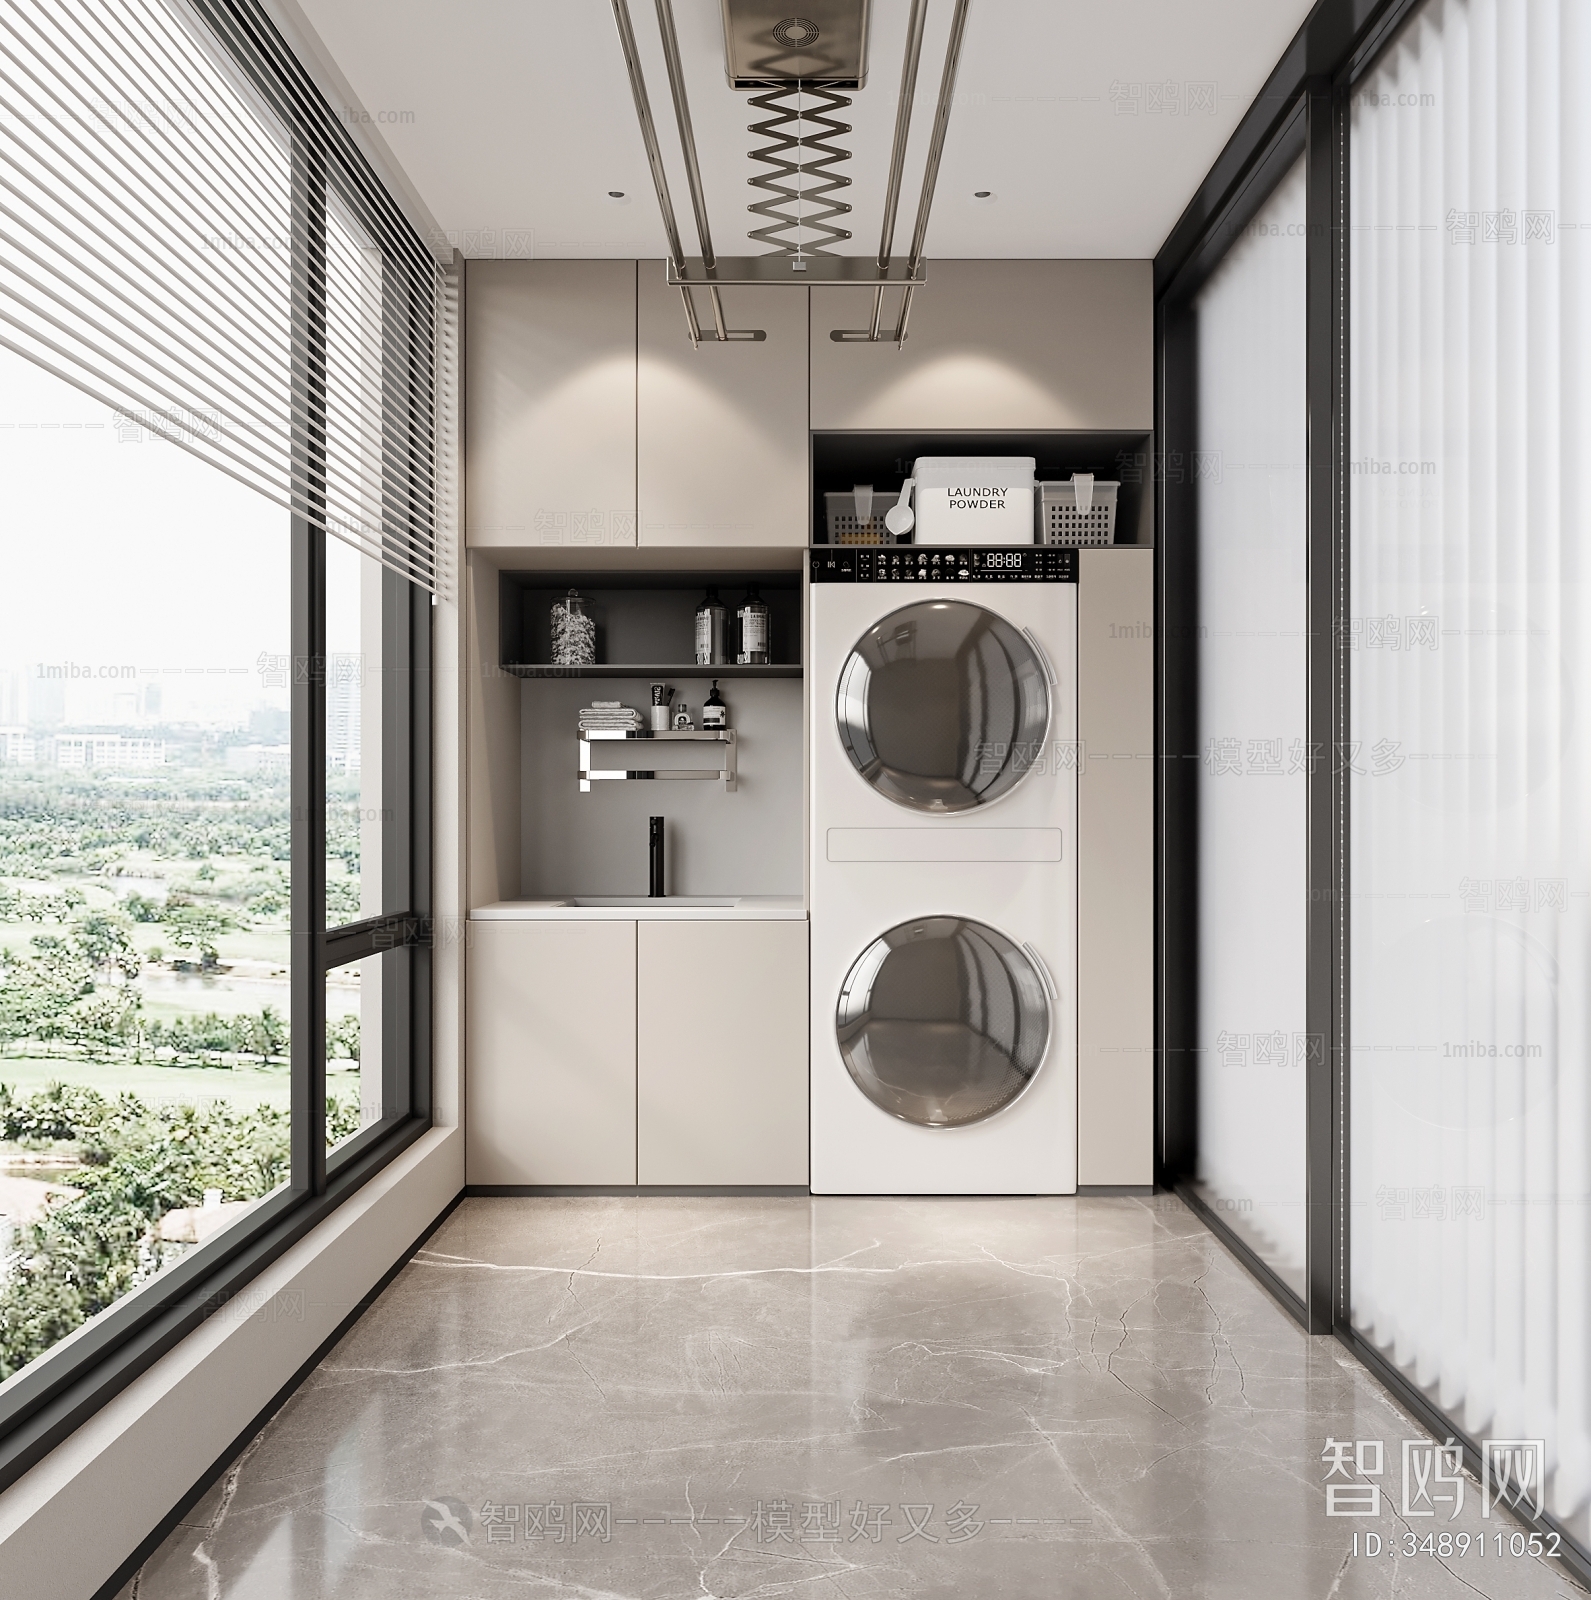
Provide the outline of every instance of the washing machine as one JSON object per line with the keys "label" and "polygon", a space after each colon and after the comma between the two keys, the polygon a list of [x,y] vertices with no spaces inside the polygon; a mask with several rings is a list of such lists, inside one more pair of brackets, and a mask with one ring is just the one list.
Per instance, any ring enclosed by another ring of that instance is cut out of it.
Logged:
{"label": "washing machine", "polygon": [[809,554],[807,662],[810,682],[811,1188],[817,1194],[1062,1194],[1076,1191],[1076,997],[1077,551],[1024,545],[994,549],[814,548]]}

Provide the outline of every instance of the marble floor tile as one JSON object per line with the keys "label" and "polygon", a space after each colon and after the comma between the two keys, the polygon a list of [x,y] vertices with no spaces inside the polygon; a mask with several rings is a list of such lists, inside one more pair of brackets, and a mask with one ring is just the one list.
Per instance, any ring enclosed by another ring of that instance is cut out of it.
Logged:
{"label": "marble floor tile", "polygon": [[[1480,1517],[1474,1484],[1443,1545],[1397,1513],[1400,1440],[1424,1435],[1335,1341],[1307,1338],[1176,1199],[472,1198],[460,1207],[142,1569],[124,1600],[477,1600],[549,1595],[598,1600],[1138,1600],[1542,1600],[1584,1594],[1558,1563],[1506,1551],[1514,1523]],[[1385,1441],[1384,1507],[1377,1517],[1327,1518],[1322,1455],[1327,1438]]]}

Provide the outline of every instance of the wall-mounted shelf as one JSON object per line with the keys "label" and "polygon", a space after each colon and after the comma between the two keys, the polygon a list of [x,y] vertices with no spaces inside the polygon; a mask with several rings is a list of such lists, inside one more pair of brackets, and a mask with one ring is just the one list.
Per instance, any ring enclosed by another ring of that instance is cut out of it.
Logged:
{"label": "wall-mounted shelf", "polygon": [[[525,679],[576,678],[797,678],[801,677],[802,575],[796,568],[764,571],[724,570],[505,572],[501,575],[501,663],[503,671]],[[755,587],[769,610],[772,658],[768,666],[699,666],[694,663],[695,609],[708,587],[717,589],[731,616],[727,653],[736,654],[734,613],[744,593]],[[550,611],[572,588],[584,597],[595,628],[596,664],[583,667],[552,666]]]}
{"label": "wall-mounted shelf", "polygon": [[[579,739],[579,789],[589,794],[593,781],[722,781],[726,792],[734,792],[737,787],[737,742],[734,730],[655,731],[645,730],[604,730],[582,730]],[[591,747],[594,742],[642,741],[716,743],[724,748],[721,768],[653,768],[644,770],[602,769],[594,766]]]}
{"label": "wall-mounted shelf", "polygon": [[640,664],[608,663],[578,667],[505,663],[503,671],[525,679],[560,679],[583,678],[616,679],[694,679],[801,678],[803,671],[801,664],[744,665],[724,664],[706,666],[695,664]]}

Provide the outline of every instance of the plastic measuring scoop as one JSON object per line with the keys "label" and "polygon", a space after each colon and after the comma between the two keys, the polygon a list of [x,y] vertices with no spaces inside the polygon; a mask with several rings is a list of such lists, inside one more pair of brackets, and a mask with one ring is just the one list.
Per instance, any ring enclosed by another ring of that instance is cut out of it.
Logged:
{"label": "plastic measuring scoop", "polygon": [[885,525],[888,531],[898,537],[911,531],[915,523],[915,516],[910,503],[915,484],[915,478],[907,478],[903,484],[897,502],[885,514]]}

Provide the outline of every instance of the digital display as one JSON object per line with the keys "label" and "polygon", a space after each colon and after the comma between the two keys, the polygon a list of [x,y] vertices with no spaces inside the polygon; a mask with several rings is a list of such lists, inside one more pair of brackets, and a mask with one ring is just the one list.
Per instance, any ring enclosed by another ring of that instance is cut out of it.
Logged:
{"label": "digital display", "polygon": [[987,567],[1019,570],[1023,564],[1023,552],[1017,548],[1009,551],[990,551],[985,554],[984,563]]}

